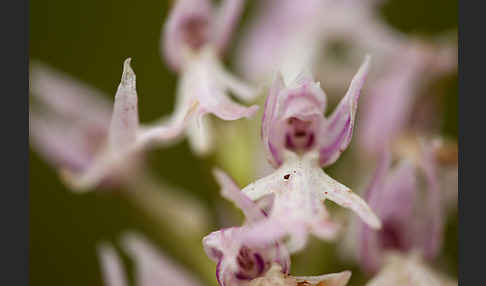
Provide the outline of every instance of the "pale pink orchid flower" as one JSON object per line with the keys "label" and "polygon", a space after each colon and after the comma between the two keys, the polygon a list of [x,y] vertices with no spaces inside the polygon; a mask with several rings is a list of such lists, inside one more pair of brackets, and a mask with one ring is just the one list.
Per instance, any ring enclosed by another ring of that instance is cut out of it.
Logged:
{"label": "pale pink orchid flower", "polygon": [[[264,245],[249,247],[246,242],[248,227],[266,218],[266,213],[240,190],[232,179],[226,173],[216,168],[213,173],[221,187],[221,195],[231,201],[245,213],[246,220],[243,226],[224,229],[209,234],[202,240],[207,255],[217,263],[217,271],[216,275],[218,282],[221,286],[242,286],[275,285],[297,286],[302,285],[323,285],[346,285],[351,275],[351,271],[315,276],[299,276],[295,277],[288,274],[290,269],[290,260],[288,252],[284,245],[277,241]],[[265,235],[264,233],[253,235]]]}
{"label": "pale pink orchid flower", "polygon": [[422,142],[420,153],[416,159],[406,158],[402,159],[392,167],[392,159],[389,150],[383,153],[373,177],[365,193],[368,203],[377,213],[382,222],[382,228],[376,231],[361,223],[359,227],[358,253],[361,264],[366,271],[372,273],[378,271],[383,264],[384,258],[388,252],[392,251],[405,253],[416,252],[420,254],[427,260],[431,260],[437,256],[440,250],[442,238],[443,221],[442,217],[443,211],[437,171],[437,164],[433,154],[433,145]]}
{"label": "pale pink orchid flower", "polygon": [[256,82],[268,80],[276,69],[291,78],[304,67],[310,69],[315,76],[329,89],[343,91],[343,81],[352,76],[356,68],[365,54],[372,53],[377,56],[373,59],[375,67],[380,67],[385,63],[384,59],[391,53],[396,45],[402,41],[403,37],[391,29],[376,16],[375,1],[349,0],[340,1],[328,0],[309,0],[303,1],[281,0],[270,0],[258,2],[259,8],[257,14],[244,33],[242,43],[238,51],[238,66],[246,78]]}
{"label": "pale pink orchid flower", "polygon": [[[127,233],[122,238],[122,247],[135,263],[135,286],[170,286],[174,285],[183,286],[199,286],[203,285],[192,274],[163,254],[144,237],[135,233]],[[122,262],[114,247],[108,243],[104,242],[99,244],[97,251],[100,261],[104,283],[107,286],[128,286],[129,284]]]}
{"label": "pale pink orchid flower", "polygon": [[259,107],[255,105],[247,107],[232,100],[227,93],[230,92],[239,99],[248,102],[253,100],[258,94],[255,89],[225,70],[220,58],[229,39],[243,7],[243,0],[226,0],[222,2],[219,8],[213,7],[209,0],[177,0],[163,29],[162,46],[163,54],[170,67],[180,75],[177,91],[176,107],[173,116],[165,123],[153,126],[147,136],[157,138],[162,141],[171,140],[180,136],[185,133],[194,152],[200,155],[207,154],[213,148],[213,139],[211,123],[205,115],[212,114],[223,120],[235,120],[243,118],[250,118]]}
{"label": "pale pink orchid flower", "polygon": [[232,179],[219,169],[215,169],[214,174],[221,187],[221,195],[231,201],[244,212],[246,220],[245,225],[238,227],[231,227],[213,232],[203,238],[203,245],[208,257],[217,262],[217,266],[216,275],[218,282],[221,286],[244,285],[253,279],[263,276],[270,268],[273,263],[280,265],[282,273],[288,273],[290,266],[290,259],[287,250],[278,241],[274,241],[271,245],[265,245],[254,247],[248,247],[245,243],[244,234],[247,230],[247,225],[262,219],[266,216],[263,210],[259,207],[243,193],[240,190]]}
{"label": "pale pink orchid flower", "polygon": [[347,147],[351,141],[359,96],[369,67],[368,56],[352,81],[348,91],[332,114],[328,117],[324,116],[326,105],[326,96],[318,83],[314,82],[310,74],[304,73],[287,85],[278,74],[267,96],[262,123],[262,137],[267,158],[276,170],[272,173],[247,186],[242,190],[251,200],[258,201],[273,195],[269,217],[254,224],[245,235],[248,243],[252,245],[259,245],[281,239],[290,235],[286,245],[291,252],[301,250],[306,243],[309,232],[323,239],[333,239],[338,229],[337,225],[332,223],[323,201],[328,199],[355,212],[368,224],[373,228],[380,228],[381,222],[364,200],[354,193],[349,188],[333,179],[324,172],[321,168],[333,164]]}
{"label": "pale pink orchid flower", "polygon": [[88,191],[101,184],[120,184],[128,174],[133,175],[141,166],[144,151],[155,144],[161,144],[161,136],[153,136],[160,127],[151,127],[140,125],[138,115],[138,100],[136,88],[136,77],[130,65],[130,57],[124,61],[121,81],[116,92],[113,109],[111,111],[101,92],[81,84],[70,78],[40,64],[34,64],[32,68],[30,86],[32,94],[47,110],[31,109],[29,114],[30,118],[30,138],[33,145],[46,159],[59,169],[65,182],[75,191]]}
{"label": "pale pink orchid flower", "polygon": [[127,174],[132,174],[139,166],[143,157],[143,151],[152,144],[158,143],[160,138],[152,136],[153,128],[144,127],[139,125],[136,84],[136,77],[130,65],[131,58],[124,60],[122,77],[115,96],[113,111],[111,112],[101,93],[41,65],[34,65],[31,74],[31,93],[53,112],[49,113],[34,110],[30,110],[30,137],[33,144],[47,160],[53,162],[55,166],[60,168],[63,179],[75,191],[87,191],[103,183],[120,183]]}
{"label": "pale pink orchid flower", "polygon": [[425,84],[454,69],[457,65],[457,51],[449,45],[441,45],[435,46],[420,42],[410,42],[396,49],[395,60],[390,63],[383,76],[377,79],[369,92],[369,96],[364,105],[364,111],[360,119],[362,123],[358,136],[359,145],[365,153],[380,154],[388,144],[393,144],[403,133],[413,129],[420,132],[432,132],[426,125],[432,125],[431,122],[437,121],[438,115],[434,110],[425,110],[422,126],[413,126],[411,121],[414,110],[418,107],[424,108],[423,104],[418,104],[418,97]]}

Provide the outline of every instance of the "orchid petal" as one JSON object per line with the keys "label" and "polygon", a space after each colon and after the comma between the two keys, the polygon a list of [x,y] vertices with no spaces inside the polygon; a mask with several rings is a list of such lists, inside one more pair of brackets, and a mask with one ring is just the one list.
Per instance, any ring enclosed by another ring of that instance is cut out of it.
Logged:
{"label": "orchid petal", "polygon": [[338,159],[340,155],[348,146],[352,137],[357,109],[358,100],[369,69],[370,56],[366,56],[364,61],[357,73],[353,78],[346,94],[342,99],[337,107],[328,119],[328,124],[321,130],[322,134],[319,136],[324,136],[325,140],[324,142],[320,144],[320,162],[321,166],[328,166],[332,164]]}
{"label": "orchid petal", "polygon": [[169,258],[163,255],[143,237],[134,233],[128,233],[123,236],[122,242],[125,249],[136,262],[136,284],[140,286],[159,286],[161,281],[168,285],[195,286],[201,285],[186,271],[180,266],[171,261]]}
{"label": "orchid petal", "polygon": [[275,172],[267,176],[259,179],[243,188],[242,191],[246,195],[252,200],[255,201],[265,196],[273,193],[278,188],[282,181],[282,177],[279,172]]}
{"label": "orchid petal", "polygon": [[[359,253],[360,258],[365,270],[371,273],[376,271],[381,263],[381,248],[379,245],[378,237],[377,233],[369,228],[366,224],[362,223],[360,228]],[[364,195],[369,205],[377,211],[379,211],[378,204],[380,196],[384,187],[385,180],[391,164],[391,155],[389,151],[385,150],[379,159],[377,167],[369,185],[365,191]]]}
{"label": "orchid petal", "polygon": [[[221,65],[218,65],[215,72],[220,79],[219,79],[237,98],[246,102],[252,101],[259,95],[257,91],[251,86],[229,72],[224,69]],[[226,0],[231,1],[233,0]]]}
{"label": "orchid petal", "polygon": [[97,186],[106,178],[115,171],[116,166],[119,159],[121,159],[121,155],[108,152],[102,152],[100,156],[97,156],[89,166],[84,170],[80,173],[75,173],[68,169],[61,169],[60,174],[63,181],[73,189],[73,191],[80,192],[85,192]]}
{"label": "orchid petal", "polygon": [[92,158],[92,154],[90,154],[87,144],[83,144],[83,140],[77,132],[81,130],[75,130],[70,126],[66,126],[65,122],[54,119],[50,119],[49,116],[41,116],[38,111],[29,110],[29,139],[35,148],[45,160],[57,167],[65,168],[76,172],[82,170],[88,166]]}
{"label": "orchid petal", "polygon": [[214,31],[213,38],[213,43],[220,53],[224,51],[234,30],[236,24],[239,19],[243,9],[244,1],[242,0],[224,0],[220,5],[216,13],[213,27]]}
{"label": "orchid petal", "polygon": [[192,124],[191,122],[194,118],[198,105],[197,101],[191,101],[188,105],[182,106],[178,109],[176,111],[172,118],[161,124],[157,124],[141,126],[137,136],[137,143],[139,150],[145,146],[153,144],[169,144],[175,141],[183,134],[184,128]]}
{"label": "orchid petal", "polygon": [[247,229],[242,235],[244,241],[247,245],[255,247],[261,245],[269,245],[279,240],[288,234],[288,228],[299,227],[299,225],[293,223],[283,224],[277,219],[273,217],[269,217],[271,218],[264,219],[254,224],[250,225],[245,229]]}
{"label": "orchid petal", "polygon": [[379,153],[385,146],[395,139],[398,134],[404,127],[410,114],[417,91],[414,82],[420,73],[422,63],[417,58],[409,56],[409,52],[401,56],[403,58],[393,65],[388,73],[371,87],[368,94],[370,96],[364,104],[365,112],[362,113],[359,138],[361,145],[368,151]]}
{"label": "orchid petal", "polygon": [[[282,162],[283,158],[279,151],[277,151],[281,149],[282,142],[271,142],[272,132],[276,132],[272,128],[273,121],[277,111],[277,101],[279,92],[283,89],[285,85],[281,74],[277,73],[270,89],[269,93],[265,102],[264,111],[262,122],[261,135],[264,146],[266,152],[267,160],[275,167],[279,166]],[[279,144],[279,146],[275,146],[272,144]]]}
{"label": "orchid petal", "polygon": [[358,214],[365,222],[373,228],[378,229],[382,226],[380,220],[363,199],[354,193],[347,187],[333,179],[323,172],[317,172],[318,176],[317,179],[316,184],[319,188],[324,189],[319,193],[323,199],[329,199],[343,207],[348,208],[352,210]]}
{"label": "orchid petal", "polygon": [[122,78],[115,97],[114,109],[109,134],[109,142],[110,148],[123,148],[129,146],[135,142],[137,134],[138,124],[138,107],[137,103],[136,80],[135,74],[130,66],[131,59],[129,58],[124,61]]}
{"label": "orchid petal", "polygon": [[208,107],[207,106],[208,110],[216,116],[224,120],[235,120],[243,118],[243,117],[248,118],[252,117],[258,109],[258,105],[253,105],[249,107],[246,107],[232,101],[226,97],[221,97],[216,105]]}
{"label": "orchid petal", "polygon": [[197,155],[202,156],[209,153],[213,149],[214,145],[214,141],[213,130],[212,126],[211,119],[203,114],[199,114],[194,117],[187,127],[186,133],[188,137],[188,141],[192,149]]}
{"label": "orchid petal", "polygon": [[115,249],[109,244],[105,243],[98,244],[97,250],[98,254],[101,264],[102,273],[104,284],[108,286],[127,286],[128,284],[123,268],[120,258],[116,253]]}
{"label": "orchid petal", "polygon": [[192,96],[196,97],[200,105],[200,112],[205,113],[211,113],[224,120],[236,120],[244,117],[248,118],[252,116],[259,107],[255,105],[246,107],[231,100],[226,93],[227,87],[218,74],[222,68],[219,60],[209,48],[201,52],[197,59],[192,62],[186,73],[184,73],[181,85],[181,94],[188,98]]}
{"label": "orchid petal", "polygon": [[427,192],[427,205],[426,203],[427,214],[424,225],[427,232],[423,231],[423,230],[418,233],[427,234],[423,236],[423,243],[425,255],[429,259],[436,257],[440,249],[442,242],[443,218],[437,171],[437,164],[435,160],[432,146],[429,146],[422,142],[422,159],[420,163],[425,175],[428,187]]}
{"label": "orchid petal", "polygon": [[236,184],[226,173],[219,169],[214,169],[213,173],[217,181],[221,187],[221,192],[222,196],[231,201],[239,208],[243,211],[248,221],[255,221],[264,218],[265,216],[261,209],[249,198],[244,194]]}
{"label": "orchid petal", "polygon": [[56,113],[68,118],[94,122],[99,125],[106,125],[110,118],[111,114],[111,104],[105,99],[105,95],[99,91],[80,82],[40,62],[34,62],[31,65],[29,76],[30,80],[29,84],[30,92],[38,99]]}

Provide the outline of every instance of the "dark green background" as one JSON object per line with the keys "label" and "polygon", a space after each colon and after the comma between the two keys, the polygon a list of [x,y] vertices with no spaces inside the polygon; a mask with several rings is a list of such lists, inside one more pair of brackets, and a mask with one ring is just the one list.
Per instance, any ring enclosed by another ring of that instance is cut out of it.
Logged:
{"label": "dark green background", "polygon": [[[171,114],[177,77],[167,69],[159,54],[160,29],[167,14],[170,1],[101,1],[31,0],[30,5],[30,59],[39,59],[113,96],[119,83],[123,59],[132,56],[132,65],[137,75],[137,88],[139,96],[139,114],[142,122],[152,121],[162,115]],[[151,222],[113,190],[80,195],[71,193],[59,180],[56,172],[31,151],[30,156],[30,261],[29,272],[31,285],[101,285],[99,267],[94,245],[101,240],[116,240],[120,232],[127,229],[137,229],[154,239]],[[191,191],[210,207],[218,197],[217,188],[210,173],[212,158],[201,160],[193,156],[185,141],[175,146],[150,153],[150,161],[155,171],[168,182]],[[431,35],[457,27],[457,2],[448,0],[392,0],[382,8],[383,17],[391,24],[408,33]],[[449,92],[446,100],[447,114],[444,132],[457,137],[457,76],[447,81]],[[448,247],[452,262],[457,260],[456,235],[457,218],[448,231]],[[173,246],[160,241],[165,252],[173,254]],[[253,3],[248,3],[244,19],[252,12]],[[359,273],[353,272],[353,285],[360,279]],[[176,257],[182,264],[191,257]],[[293,265],[299,269],[299,256]],[[451,268],[451,274],[457,273],[454,264]],[[338,263],[335,270],[343,270]]]}

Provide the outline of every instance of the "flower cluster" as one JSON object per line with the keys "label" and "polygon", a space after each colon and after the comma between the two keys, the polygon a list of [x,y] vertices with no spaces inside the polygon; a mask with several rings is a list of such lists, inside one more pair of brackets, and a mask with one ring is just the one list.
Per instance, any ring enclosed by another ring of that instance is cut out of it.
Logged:
{"label": "flower cluster", "polygon": [[[217,284],[221,286],[260,286],[346,285],[352,276],[350,271],[314,276],[294,276],[291,271],[291,255],[305,249],[311,235],[323,240],[334,242],[343,235],[352,240],[356,261],[368,275],[374,275],[367,285],[446,285],[455,282],[428,267],[441,252],[445,216],[451,205],[443,194],[457,165],[454,149],[429,125],[411,123],[411,118],[420,104],[419,91],[427,82],[455,69],[454,47],[444,43],[432,43],[416,40],[394,31],[376,18],[375,9],[378,1],[272,0],[257,2],[258,13],[244,33],[242,44],[237,49],[237,65],[246,79],[242,79],[225,69],[222,59],[244,7],[244,0],[222,0],[217,6],[209,0],[179,0],[174,3],[162,30],[161,50],[166,63],[178,76],[175,111],[168,118],[148,124],[139,122],[136,76],[129,57],[125,62],[112,109],[101,93],[40,63],[31,65],[30,86],[36,103],[29,113],[31,143],[44,158],[59,170],[62,179],[73,190],[80,192],[115,186],[129,188],[125,195],[143,209],[162,218],[161,224],[170,225],[188,260],[193,260],[201,277],[215,262]],[[225,121],[253,118],[259,108],[257,101],[258,96],[265,97],[261,121],[251,120],[260,125],[261,144],[254,152],[263,155],[271,168],[268,174],[260,174],[241,189],[233,178],[219,168],[214,168],[213,174],[221,189],[220,194],[244,213],[245,221],[240,225],[209,231],[210,219],[209,211],[192,198],[174,193],[173,188],[153,181],[145,159],[152,149],[173,144],[185,135],[195,155],[205,155],[216,150],[214,128],[218,123],[208,114]],[[140,235],[131,233],[123,236],[122,247],[135,261],[135,280],[137,285],[201,285],[196,274],[190,273],[161,254]],[[111,244],[103,242],[98,249],[105,284],[113,286],[129,285],[121,261]],[[359,141],[355,149],[347,153],[360,164],[345,166],[360,180],[375,172],[367,187],[363,190],[349,187],[355,178],[337,181],[323,169],[335,164],[354,141]],[[331,212],[325,204],[326,200],[352,211],[357,217],[345,217],[351,224],[338,218],[341,208]],[[363,92],[369,94],[363,114],[357,115]],[[358,140],[352,140],[358,121],[362,122]],[[423,120],[433,121],[435,114],[427,109]],[[325,110],[334,100],[336,104],[331,113]],[[332,91],[330,98],[322,87]],[[337,92],[345,95],[338,99]]]}

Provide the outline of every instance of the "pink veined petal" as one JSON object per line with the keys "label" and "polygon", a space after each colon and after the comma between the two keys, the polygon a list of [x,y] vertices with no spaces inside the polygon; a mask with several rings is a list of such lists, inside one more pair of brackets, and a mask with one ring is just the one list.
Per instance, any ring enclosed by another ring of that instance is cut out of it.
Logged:
{"label": "pink veined petal", "polygon": [[214,29],[212,42],[221,55],[226,48],[242,12],[244,3],[244,0],[224,0],[220,5],[216,13],[214,22],[212,28]]}
{"label": "pink veined petal", "polygon": [[282,75],[279,73],[277,73],[265,102],[263,118],[262,119],[261,135],[265,150],[267,154],[267,159],[272,166],[276,167],[282,164],[283,160],[282,155],[279,151],[283,145],[283,143],[279,144],[280,146],[276,146],[272,145],[271,138],[272,134],[272,125],[274,122],[274,117],[276,116],[278,95],[280,91],[284,88],[284,83]]}
{"label": "pink veined petal", "polygon": [[264,218],[265,216],[261,209],[244,193],[240,189],[236,184],[226,173],[221,170],[216,168],[217,169],[213,169],[213,174],[221,187],[221,192],[222,196],[231,201],[239,208],[243,211],[248,221],[255,221]]}
{"label": "pink veined petal", "polygon": [[127,279],[123,270],[122,264],[120,258],[116,253],[114,248],[110,244],[104,243],[100,243],[97,248],[98,256],[100,260],[104,285],[109,286],[127,286],[128,284]]}
{"label": "pink veined petal", "polygon": [[326,125],[321,131],[320,138],[326,138],[320,145],[320,163],[323,167],[331,165],[338,159],[340,155],[348,146],[352,137],[358,101],[363,86],[369,69],[370,56],[366,56],[364,61],[357,73],[353,78],[346,94],[341,101],[332,114],[328,119],[328,123]]}
{"label": "pink veined petal", "polygon": [[378,229],[382,226],[380,220],[363,199],[354,193],[347,187],[336,181],[324,173],[322,170],[318,169],[316,173],[316,187],[321,189],[319,192],[322,198],[330,200],[344,207],[353,210],[364,221],[374,229]]}
{"label": "pink veined petal", "polygon": [[44,104],[48,106],[54,112],[69,118],[87,121],[91,121],[102,126],[107,126],[111,115],[111,104],[106,100],[104,95],[99,91],[91,87],[85,85],[65,74],[63,74],[40,62],[35,61],[31,63],[29,88],[31,93]]}
{"label": "pink veined petal", "polygon": [[311,283],[311,285],[315,285],[338,286],[343,286],[347,284],[351,276],[351,271],[341,271],[343,272],[322,275],[318,276],[301,276],[293,277],[298,281],[296,282],[301,282],[305,281]]}
{"label": "pink veined petal", "polygon": [[162,284],[167,285],[192,286],[197,286],[201,285],[193,276],[180,266],[163,255],[142,236],[134,233],[128,233],[123,236],[122,241],[124,247],[136,263],[136,285],[143,286],[158,286]]}
{"label": "pink veined petal", "polygon": [[139,124],[137,99],[136,84],[136,77],[130,65],[131,58],[128,58],[124,61],[122,77],[115,98],[114,109],[112,117],[109,135],[109,144],[110,148],[125,148],[135,143]]}

